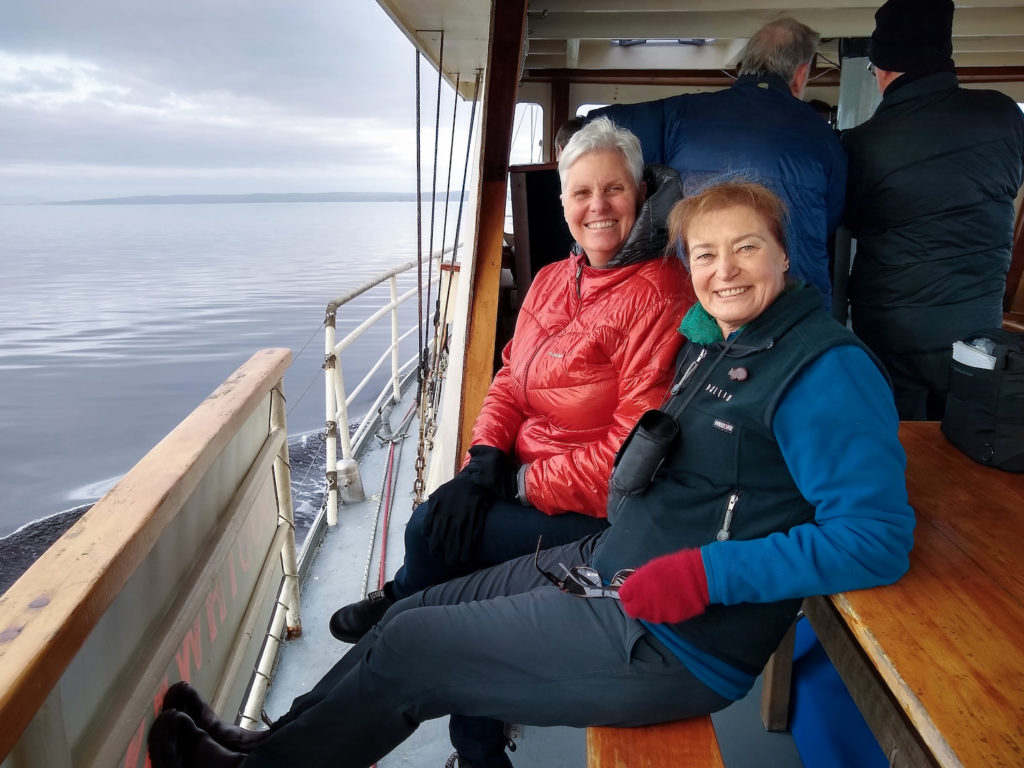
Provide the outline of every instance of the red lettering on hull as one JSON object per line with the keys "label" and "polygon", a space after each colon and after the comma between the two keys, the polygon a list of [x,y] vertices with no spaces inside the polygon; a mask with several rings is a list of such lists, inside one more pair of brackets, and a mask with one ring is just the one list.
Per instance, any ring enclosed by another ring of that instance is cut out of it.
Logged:
{"label": "red lettering on hull", "polygon": [[[142,753],[143,739],[145,732],[146,721],[144,718],[140,723],[127,748],[123,764],[124,768],[137,768]],[[145,766],[149,765],[148,753],[145,756]]]}
{"label": "red lettering on hull", "polygon": [[228,559],[228,566],[230,585],[230,593],[233,598],[237,593],[237,583],[235,571],[234,552],[230,552]]}
{"label": "red lettering on hull", "polygon": [[[227,622],[229,613],[233,615],[232,622],[237,622],[239,607],[235,605],[239,590],[238,574],[243,574],[243,587],[251,590],[250,580],[245,578],[253,564],[253,555],[262,562],[265,554],[259,546],[261,537],[258,526],[250,524],[243,530],[230,550],[213,586],[205,597],[205,611],[200,607],[192,625],[185,634],[172,664],[156,689],[152,701],[153,715],[145,717],[140,723],[124,753],[123,768],[151,768],[146,746],[146,738],[152,719],[160,713],[164,697],[169,687],[169,677],[177,670],[177,679],[188,681],[196,680],[202,686],[201,677],[196,674],[202,669],[204,649],[211,664],[219,658],[213,651],[216,643],[232,642],[236,632],[229,632],[221,638],[220,628]],[[202,631],[202,620],[204,615],[208,624],[206,633]],[[231,627],[237,630],[236,624],[232,623]]]}
{"label": "red lettering on hull", "polygon": [[179,651],[176,655],[177,668],[181,679],[190,680],[191,661],[194,656],[195,670],[199,671],[202,667],[202,644],[200,615],[197,615],[192,629],[186,633]]}
{"label": "red lettering on hull", "polygon": [[[227,613],[227,607],[225,602],[221,585],[218,583],[207,596],[206,601],[206,610],[208,623],[209,637],[211,645],[216,642],[219,624],[225,621]],[[215,606],[219,606],[219,615],[215,617],[214,610]]]}

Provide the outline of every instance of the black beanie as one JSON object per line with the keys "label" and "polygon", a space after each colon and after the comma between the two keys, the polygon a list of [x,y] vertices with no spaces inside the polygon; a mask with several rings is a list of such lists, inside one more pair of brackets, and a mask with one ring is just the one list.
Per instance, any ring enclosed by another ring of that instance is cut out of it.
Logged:
{"label": "black beanie", "polygon": [[935,71],[952,66],[952,22],[954,7],[952,0],[889,0],[875,12],[875,28],[871,38],[870,61],[878,68],[895,72],[910,72]]}

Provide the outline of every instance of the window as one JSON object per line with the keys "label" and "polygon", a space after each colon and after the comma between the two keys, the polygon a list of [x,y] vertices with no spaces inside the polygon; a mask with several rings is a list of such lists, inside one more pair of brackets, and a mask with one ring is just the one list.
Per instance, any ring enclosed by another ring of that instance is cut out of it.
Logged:
{"label": "window", "polygon": [[516,105],[512,140],[510,152],[510,165],[538,163],[543,161],[543,127],[544,113],[540,105],[535,103],[520,103]]}
{"label": "window", "polygon": [[577,116],[586,116],[590,111],[608,106],[608,104],[582,104],[577,108],[576,113]]}

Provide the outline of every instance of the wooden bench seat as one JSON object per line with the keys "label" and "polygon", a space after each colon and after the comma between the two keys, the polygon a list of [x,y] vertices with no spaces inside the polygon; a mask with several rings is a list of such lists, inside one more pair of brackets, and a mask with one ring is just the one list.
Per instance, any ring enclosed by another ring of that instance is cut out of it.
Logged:
{"label": "wooden bench seat", "polygon": [[[724,764],[710,715],[650,726],[633,728],[593,727],[587,729],[588,768],[711,768],[723,768]],[[766,666],[761,708],[762,718],[766,731],[783,731],[788,729],[789,690],[795,634],[795,624],[790,629]]]}
{"label": "wooden bench seat", "polygon": [[[939,422],[902,422],[899,435],[907,455],[906,477],[909,500],[917,515],[909,572],[892,585],[804,600],[805,615],[887,757],[897,765],[960,768],[967,766],[1019,766],[1024,752],[1024,727],[1019,706],[1024,685],[1024,561],[1019,544],[1024,537],[1024,475],[1000,471],[974,462],[951,445],[941,434]],[[789,687],[788,674],[776,677],[784,698]]]}
{"label": "wooden bench seat", "polygon": [[587,729],[587,768],[725,768],[710,715],[661,724],[635,728],[593,727]]}

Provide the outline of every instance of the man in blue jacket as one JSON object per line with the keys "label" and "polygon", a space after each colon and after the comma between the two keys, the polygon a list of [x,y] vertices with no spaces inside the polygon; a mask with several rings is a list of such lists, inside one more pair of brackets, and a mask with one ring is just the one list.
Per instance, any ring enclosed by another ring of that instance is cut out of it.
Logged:
{"label": "man in blue jacket", "polygon": [[816,286],[831,305],[831,281],[827,242],[842,219],[846,180],[846,157],[834,130],[811,106],[800,101],[820,38],[815,31],[787,16],[764,26],[752,36],[744,51],[738,77],[730,88],[713,92],[687,94],[639,104],[614,105],[588,113],[588,120],[603,114],[640,137],[645,162],[668,164],[681,174],[687,196],[714,180],[735,177],[761,182],[785,200],[791,214],[786,232],[792,275]]}
{"label": "man in blue jacket", "polygon": [[953,0],[889,0],[876,13],[869,57],[883,98],[870,120],[843,133],[842,141],[850,159],[846,220],[858,243],[850,283],[852,329],[884,363],[892,380],[898,413],[903,420],[939,420],[944,416],[952,343],[974,332],[1001,326],[1006,274],[1011,260],[1015,196],[1021,184],[1024,149],[1024,115],[1010,96],[991,90],[960,88],[954,68],[951,39],[954,8]]}

